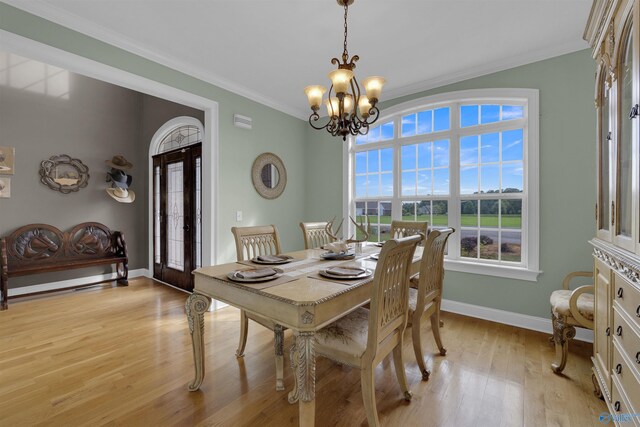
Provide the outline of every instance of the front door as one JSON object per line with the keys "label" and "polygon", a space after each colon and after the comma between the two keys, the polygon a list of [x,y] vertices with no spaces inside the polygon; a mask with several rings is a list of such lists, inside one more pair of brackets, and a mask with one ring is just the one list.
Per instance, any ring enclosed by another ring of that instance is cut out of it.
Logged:
{"label": "front door", "polygon": [[153,156],[154,182],[154,265],[153,278],[188,291],[193,291],[193,278],[191,271],[201,266],[201,145],[198,144]]}

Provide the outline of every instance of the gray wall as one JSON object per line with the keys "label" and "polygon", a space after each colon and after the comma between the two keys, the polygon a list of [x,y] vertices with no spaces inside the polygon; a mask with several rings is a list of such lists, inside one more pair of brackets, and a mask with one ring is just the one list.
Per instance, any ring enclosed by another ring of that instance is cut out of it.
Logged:
{"label": "gray wall", "polygon": [[[148,247],[147,228],[147,187],[149,143],[156,130],[173,117],[187,115],[203,120],[204,112],[45,65],[39,62],[0,51],[0,56],[12,65],[0,87],[0,145],[15,147],[16,154],[15,175],[11,176],[11,198],[0,198],[0,235],[8,234],[18,227],[31,223],[47,223],[66,231],[81,222],[94,221],[103,223],[113,230],[123,231],[128,245],[131,269],[146,268]],[[50,189],[40,182],[38,172],[41,161],[58,154],[65,154],[79,159],[88,166],[90,175],[88,186],[70,194],[64,194]],[[136,194],[136,201],[131,204],[118,203],[107,195],[105,191],[109,184],[104,181],[109,168],[104,162],[116,154],[121,154],[134,164],[132,189]],[[12,279],[11,288],[111,271],[106,267]]]}

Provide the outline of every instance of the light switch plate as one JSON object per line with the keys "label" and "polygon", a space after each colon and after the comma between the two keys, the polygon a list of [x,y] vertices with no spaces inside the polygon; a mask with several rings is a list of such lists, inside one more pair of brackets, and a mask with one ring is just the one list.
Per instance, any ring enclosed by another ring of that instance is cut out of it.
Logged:
{"label": "light switch plate", "polygon": [[243,212],[241,211],[236,211],[236,220],[237,222],[241,222],[243,218]]}

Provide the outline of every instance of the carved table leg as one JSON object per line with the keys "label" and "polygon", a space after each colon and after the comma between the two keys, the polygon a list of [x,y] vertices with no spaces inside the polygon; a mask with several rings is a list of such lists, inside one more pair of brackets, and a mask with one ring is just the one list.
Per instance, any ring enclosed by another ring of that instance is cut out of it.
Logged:
{"label": "carved table leg", "polygon": [[290,392],[288,398],[290,403],[299,402],[299,426],[313,426],[315,421],[315,368],[316,366],[314,344],[315,339],[314,332],[297,332],[295,345],[291,348],[291,362],[295,372],[294,379],[295,379],[294,390]]}
{"label": "carved table leg", "polygon": [[193,293],[188,298],[185,305],[186,313],[192,340],[193,352],[195,368],[195,377],[188,387],[189,391],[194,391],[198,390],[203,380],[205,371],[204,364],[204,341],[203,337],[204,329],[204,314],[209,308],[212,301],[209,297],[199,294]]}

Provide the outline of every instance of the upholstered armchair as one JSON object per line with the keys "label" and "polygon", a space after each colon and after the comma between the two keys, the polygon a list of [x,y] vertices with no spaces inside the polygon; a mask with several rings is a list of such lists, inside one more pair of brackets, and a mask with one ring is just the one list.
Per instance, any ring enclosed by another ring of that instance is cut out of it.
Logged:
{"label": "upholstered armchair", "polygon": [[570,282],[577,277],[593,277],[593,271],[579,271],[570,273],[563,279],[563,289],[554,291],[551,295],[550,299],[553,329],[553,336],[549,339],[555,342],[556,356],[551,366],[555,374],[560,374],[565,367],[567,358],[569,340],[575,337],[576,332],[575,327],[580,327],[593,330],[594,326],[594,288],[593,284],[581,286],[573,290],[570,289]]}

